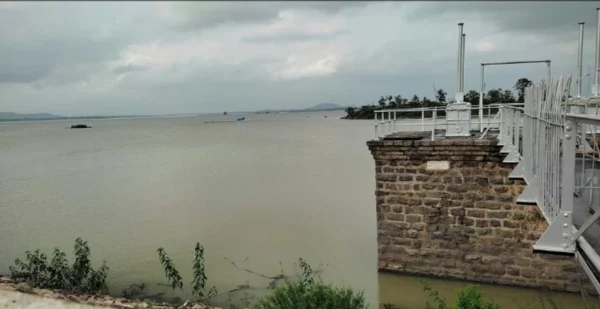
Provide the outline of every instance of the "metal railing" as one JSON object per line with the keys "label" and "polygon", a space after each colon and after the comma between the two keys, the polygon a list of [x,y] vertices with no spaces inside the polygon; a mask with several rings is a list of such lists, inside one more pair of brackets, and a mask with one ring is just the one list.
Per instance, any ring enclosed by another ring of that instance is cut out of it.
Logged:
{"label": "metal railing", "polygon": [[[448,126],[456,123],[457,121],[446,118],[447,109],[445,105],[438,107],[407,108],[393,109],[375,110],[374,125],[376,139],[392,134],[405,131],[412,131],[431,132],[431,139],[434,140],[436,135],[435,130],[446,130]],[[483,116],[479,119],[479,107],[469,107],[459,110],[464,113],[470,113],[469,129],[478,131],[480,122],[487,128],[482,136],[486,134],[489,129],[495,129],[499,128],[502,122],[500,118],[500,114],[504,107],[514,106],[515,107],[522,106],[522,103],[504,103],[500,104],[491,104],[484,106]],[[483,118],[483,122],[478,120]]]}
{"label": "metal railing", "polygon": [[597,252],[600,248],[600,225],[594,224],[600,217],[598,202],[600,197],[600,151],[597,136],[600,131],[600,116],[588,114],[589,108],[573,108],[572,104],[567,104],[572,77],[562,77],[557,79],[530,86],[525,90],[525,104],[523,108],[505,107],[501,109],[501,124],[498,139],[504,146],[502,151],[509,152],[504,162],[514,160],[519,163],[508,177],[524,179],[527,185],[516,202],[537,204],[549,226],[533,247],[535,251],[574,254],[596,288],[600,293],[600,284],[594,275],[592,269],[600,270],[600,257]]}
{"label": "metal railing", "polygon": [[[496,104],[485,106],[487,117],[482,121],[477,121],[480,113],[472,111],[479,108],[468,107],[461,111],[469,114],[468,128],[478,133],[479,124],[488,126],[479,138],[484,138],[490,129],[498,130],[498,144],[502,146],[501,152],[506,153],[505,162],[518,163],[508,178],[523,178],[527,185],[516,201],[522,203],[537,204],[549,226],[533,247],[535,251],[568,254],[574,254],[596,289],[600,294],[600,283],[592,270],[600,271],[600,225],[594,224],[600,217],[600,103],[573,102],[569,100],[571,76],[543,81],[525,89],[525,104]],[[457,121],[446,117],[446,107],[422,108],[380,110],[375,112],[375,130],[376,138],[403,131],[430,131],[432,141],[436,138],[436,129],[447,129]],[[414,118],[415,113],[420,114],[420,118]]]}

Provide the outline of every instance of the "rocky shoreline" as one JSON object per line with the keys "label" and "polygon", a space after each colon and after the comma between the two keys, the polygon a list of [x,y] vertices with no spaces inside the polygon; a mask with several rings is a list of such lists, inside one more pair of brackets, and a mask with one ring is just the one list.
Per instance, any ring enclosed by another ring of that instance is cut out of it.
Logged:
{"label": "rocky shoreline", "polygon": [[190,301],[186,301],[183,305],[175,307],[171,304],[165,302],[157,303],[150,301],[141,301],[131,300],[124,298],[107,295],[93,294],[75,294],[70,292],[58,290],[42,289],[31,287],[28,283],[14,280],[9,277],[0,275],[0,290],[9,291],[14,291],[36,295],[43,297],[63,300],[76,303],[98,306],[126,309],[145,309],[145,308],[160,309],[222,309],[218,307],[214,307]]}

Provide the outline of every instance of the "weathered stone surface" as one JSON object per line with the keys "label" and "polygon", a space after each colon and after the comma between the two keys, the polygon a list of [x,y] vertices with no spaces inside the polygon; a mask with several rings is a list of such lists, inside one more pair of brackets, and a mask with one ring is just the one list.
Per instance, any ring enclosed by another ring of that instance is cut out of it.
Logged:
{"label": "weathered stone surface", "polygon": [[[374,140],[366,142],[375,160],[376,170],[376,186],[375,195],[377,207],[379,254],[379,267],[386,270],[495,283],[568,291],[578,291],[577,269],[573,259],[533,253],[532,246],[548,225],[543,220],[534,224],[528,223],[527,219],[531,206],[516,205],[516,199],[526,184],[521,180],[507,179],[515,165],[503,163],[504,155],[499,153],[500,147],[494,139],[484,140],[461,138],[431,141],[422,139],[419,134],[408,134],[411,140],[395,139]],[[449,170],[427,170],[427,161],[449,161]],[[587,288],[590,283],[582,276]]]}

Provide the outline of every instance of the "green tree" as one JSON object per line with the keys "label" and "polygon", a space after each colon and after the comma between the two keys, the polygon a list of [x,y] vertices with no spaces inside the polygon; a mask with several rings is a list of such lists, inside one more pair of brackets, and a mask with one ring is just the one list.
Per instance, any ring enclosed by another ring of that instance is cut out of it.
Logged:
{"label": "green tree", "polygon": [[508,90],[504,90],[504,91],[502,94],[502,103],[515,103],[516,101],[516,100],[512,92],[513,91]]}
{"label": "green tree", "polygon": [[396,108],[397,106],[396,102],[395,101],[393,96],[389,95],[386,97],[387,103],[387,105],[391,108]]}
{"label": "green tree", "polygon": [[518,98],[517,97],[518,102],[524,102],[524,98],[525,88],[526,88],[534,83],[533,82],[526,78],[520,78],[516,83],[514,87],[515,90],[517,90]]}
{"label": "green tree", "polygon": [[419,97],[415,94],[414,94],[410,102],[412,104],[416,104],[420,103],[420,101]]}
{"label": "green tree", "polygon": [[503,99],[503,90],[500,88],[496,89],[493,89],[489,90],[486,96],[486,100],[487,99],[489,103],[502,103]]}
{"label": "green tree", "polygon": [[407,100],[403,98],[402,97],[401,95],[397,95],[394,100],[395,100],[396,106],[400,107],[408,102],[407,101]]}
{"label": "green tree", "polygon": [[446,97],[447,93],[442,89],[438,89],[436,93],[436,98],[437,102],[444,103],[446,102]]}
{"label": "green tree", "polygon": [[480,96],[479,92],[478,92],[474,90],[471,90],[464,95],[464,100],[465,102],[469,102],[472,106],[478,105]]}
{"label": "green tree", "polygon": [[347,114],[349,118],[354,118],[356,114],[356,108],[354,107],[348,107],[345,111]]}

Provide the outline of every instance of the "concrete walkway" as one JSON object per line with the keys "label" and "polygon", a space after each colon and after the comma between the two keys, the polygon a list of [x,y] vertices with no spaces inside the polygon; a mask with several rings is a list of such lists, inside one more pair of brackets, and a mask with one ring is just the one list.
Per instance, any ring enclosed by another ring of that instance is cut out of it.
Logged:
{"label": "concrete walkway", "polygon": [[6,291],[0,290],[0,309],[53,309],[105,309],[109,307],[96,306],[80,304],[75,303],[62,300],[55,299],[29,294],[13,291]]}

